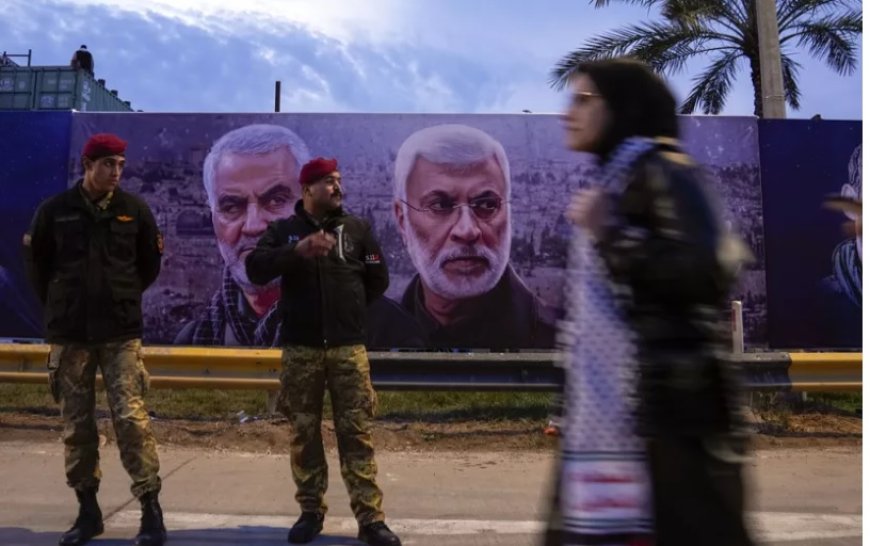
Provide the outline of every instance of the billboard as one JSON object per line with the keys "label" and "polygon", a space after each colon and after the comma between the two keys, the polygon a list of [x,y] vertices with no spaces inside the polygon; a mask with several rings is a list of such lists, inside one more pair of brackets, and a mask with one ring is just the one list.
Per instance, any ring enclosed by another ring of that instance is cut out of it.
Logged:
{"label": "billboard", "polygon": [[[75,183],[80,176],[79,149],[91,133],[113,131],[130,141],[122,187],[142,196],[155,212],[166,246],[162,274],[144,298],[145,342],[153,344],[269,346],[278,343],[277,287],[253,287],[244,276],[243,259],[270,220],[290,215],[301,191],[296,180],[299,164],[314,156],[337,157],[342,171],[346,210],[370,221],[391,270],[391,288],[369,310],[370,348],[511,349],[552,347],[555,320],[559,317],[568,226],[562,214],[572,192],[584,185],[595,167],[585,155],[565,151],[558,116],[534,115],[242,114],[136,114],[49,112],[2,112],[0,120],[0,189],[0,338],[41,338],[41,310],[26,282],[20,240],[39,202]],[[857,349],[861,344],[861,254],[850,217],[821,207],[826,195],[861,196],[861,122],[773,120],[700,116],[681,118],[684,146],[707,170],[730,226],[748,242],[757,260],[746,271],[733,297],[744,302],[744,320],[749,347]],[[468,155],[476,145],[503,150],[503,158],[482,170],[444,178],[407,158],[417,147],[440,140],[456,141],[438,153]],[[425,197],[440,207],[446,202],[451,214],[436,214],[420,200]],[[497,203],[498,212],[486,217],[487,203]]]}
{"label": "billboard", "polygon": [[27,286],[22,251],[22,237],[36,208],[42,200],[65,189],[68,182],[69,141],[72,118],[72,112],[0,112],[0,188],[3,192],[0,201],[0,337],[13,338],[42,338],[42,321],[40,307],[35,295]]}
{"label": "billboard", "polygon": [[[563,213],[572,192],[584,185],[594,167],[587,156],[565,151],[559,116],[533,115],[246,114],[79,114],[74,115],[68,165],[75,168],[83,141],[96,132],[115,132],[130,141],[122,187],[142,196],[152,207],[166,242],[162,272],[156,284],[146,292],[143,302],[146,344],[270,346],[278,342],[277,287],[253,287],[244,274],[243,259],[272,219],[289,216],[300,193],[295,169],[309,157],[337,157],[342,172],[345,209],[370,221],[391,271],[391,284],[385,296],[369,310],[369,347],[513,349],[553,347],[555,322],[559,318],[568,227]],[[746,271],[735,297],[743,300],[748,341],[762,343],[766,334],[765,248],[762,221],[757,122],[750,118],[683,117],[684,145],[708,169],[711,181],[723,200],[729,223],[750,245],[758,260]],[[423,163],[408,160],[409,153],[438,139],[439,154],[472,154],[475,146],[503,148],[505,157],[479,173],[426,174]],[[490,218],[480,217],[484,207],[471,206],[487,196],[497,199],[500,210]],[[418,199],[423,197],[456,207],[450,215],[438,215]],[[71,169],[68,183],[72,185],[80,174]],[[276,148],[267,144],[273,141],[286,143]]]}
{"label": "billboard", "polygon": [[862,124],[857,121],[812,121],[760,120],[760,150],[766,245],[768,255],[767,268],[769,343],[773,348],[808,348],[853,349],[862,347],[861,284],[862,260],[860,242],[850,230],[855,221],[842,213],[822,208],[823,200],[830,195],[862,198],[861,154]]}

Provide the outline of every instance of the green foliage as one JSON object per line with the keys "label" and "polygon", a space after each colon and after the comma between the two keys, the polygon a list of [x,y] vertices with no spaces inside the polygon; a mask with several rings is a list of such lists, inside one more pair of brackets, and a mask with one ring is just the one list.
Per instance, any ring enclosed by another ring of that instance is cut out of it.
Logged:
{"label": "green foliage", "polygon": [[[658,10],[662,20],[634,24],[593,37],[580,47],[563,58],[554,68],[552,84],[560,88],[564,86],[581,63],[594,60],[629,56],[645,62],[664,76],[685,72],[688,62],[697,58],[707,61],[706,67],[693,78],[694,87],[680,108],[680,113],[689,114],[699,110],[706,114],[717,114],[722,111],[728,94],[733,86],[741,63],[748,63],[755,96],[755,115],[761,116],[760,54],[755,6],[757,0],[620,0],[624,2]],[[798,81],[800,66],[794,59],[795,49],[804,49],[840,75],[852,74],[858,66],[858,41],[862,31],[862,8],[859,0],[777,0],[777,16],[779,27],[785,99],[792,108],[799,109],[801,96]],[[611,0],[591,0],[597,9],[611,4]]]}

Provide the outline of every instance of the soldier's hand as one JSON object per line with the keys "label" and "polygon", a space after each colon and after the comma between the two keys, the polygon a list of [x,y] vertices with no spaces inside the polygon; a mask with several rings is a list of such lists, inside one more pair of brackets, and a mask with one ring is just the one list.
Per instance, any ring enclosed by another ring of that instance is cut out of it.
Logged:
{"label": "soldier's hand", "polygon": [[296,245],[295,250],[301,256],[310,258],[327,256],[336,243],[336,239],[332,234],[321,231],[312,234],[303,239]]}

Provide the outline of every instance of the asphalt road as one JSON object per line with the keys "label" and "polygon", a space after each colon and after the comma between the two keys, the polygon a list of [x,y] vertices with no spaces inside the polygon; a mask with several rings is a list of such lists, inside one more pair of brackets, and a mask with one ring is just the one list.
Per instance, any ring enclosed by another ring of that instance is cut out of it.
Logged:
{"label": "asphalt road", "polygon": [[[432,452],[378,453],[388,524],[400,535],[405,546],[527,546],[536,544],[542,524],[546,484],[552,464],[551,454],[536,452],[480,452],[458,453]],[[164,488],[161,497],[172,546],[216,544],[253,546],[286,544],[286,530],[297,518],[288,456],[165,448],[160,450]],[[840,546],[861,544],[861,455],[859,447],[760,451],[756,453],[748,474],[753,487],[750,518],[759,542],[787,546]],[[64,483],[62,445],[0,441],[0,545],[55,545],[59,534],[70,526],[76,512],[74,494]],[[115,445],[102,449],[104,478],[99,497],[106,521],[106,533],[91,544],[110,546],[130,544],[138,526],[138,504],[129,493],[129,481],[120,464]],[[313,545],[357,545],[356,528],[338,470],[337,456],[330,453],[331,487],[327,495],[330,506],[324,533]]]}

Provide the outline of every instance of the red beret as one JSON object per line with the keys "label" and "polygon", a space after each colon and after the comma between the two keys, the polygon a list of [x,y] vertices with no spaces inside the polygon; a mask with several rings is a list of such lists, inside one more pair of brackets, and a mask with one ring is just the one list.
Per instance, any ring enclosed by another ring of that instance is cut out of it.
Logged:
{"label": "red beret", "polygon": [[124,155],[128,143],[113,134],[107,133],[100,133],[91,136],[85,144],[82,150],[82,155],[90,159],[95,160],[104,157],[116,155]]}
{"label": "red beret", "polygon": [[307,185],[316,182],[322,178],[338,170],[338,164],[336,159],[328,159],[319,157],[310,161],[303,166],[299,178],[300,185]]}

